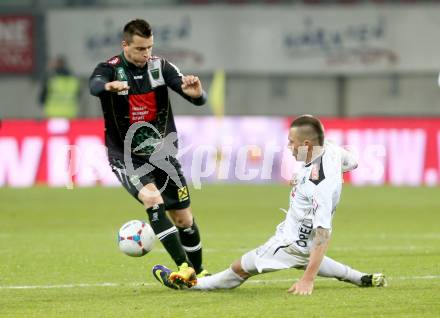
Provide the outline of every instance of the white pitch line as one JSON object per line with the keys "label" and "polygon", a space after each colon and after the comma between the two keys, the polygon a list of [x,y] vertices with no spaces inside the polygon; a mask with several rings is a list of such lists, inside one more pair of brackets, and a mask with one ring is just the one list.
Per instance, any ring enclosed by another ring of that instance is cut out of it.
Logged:
{"label": "white pitch line", "polygon": [[[440,279],[440,275],[429,275],[425,276],[415,276],[391,277],[387,277],[390,281],[397,280],[413,280],[411,279],[418,280],[425,280]],[[263,284],[272,283],[287,282],[291,282],[294,280],[292,279],[274,279],[272,280],[251,280],[247,282],[246,283],[246,284],[250,283],[251,284]],[[329,278],[318,277],[317,280],[329,280]]]}
{"label": "white pitch line", "polygon": [[[74,288],[81,288],[104,287],[128,287],[151,286],[159,286],[158,283],[117,283],[106,282],[102,283],[90,283],[71,284],[49,285],[33,285],[11,286],[0,286],[0,290],[3,289],[5,290],[10,289],[51,289]],[[427,280],[440,279],[440,275],[427,275],[425,276],[411,276],[389,277],[390,280]],[[257,280],[252,279],[247,282],[247,284],[270,284],[284,282],[291,282],[295,279],[279,279]],[[328,278],[317,278],[320,280],[328,280]]]}
{"label": "white pitch line", "polygon": [[51,289],[74,288],[80,288],[101,287],[122,287],[127,286],[131,287],[142,286],[152,286],[157,284],[149,283],[126,283],[128,284],[120,283],[116,283],[106,282],[104,283],[89,283],[71,284],[49,285],[34,285],[12,286],[0,286],[0,289]]}
{"label": "white pitch line", "polygon": [[[382,246],[358,247],[348,247],[340,246],[330,247],[330,251],[338,252],[355,251],[391,251],[415,251],[415,250],[427,252],[436,252],[440,250],[439,248],[434,246],[430,247],[424,246],[414,246],[410,245],[402,246],[397,246],[393,245],[389,246],[385,246],[381,245]],[[256,246],[252,247],[246,248],[204,248],[202,252],[209,253],[217,253],[234,252],[244,253],[252,250],[256,248]],[[166,253],[166,250],[162,248],[157,248],[149,253]]]}

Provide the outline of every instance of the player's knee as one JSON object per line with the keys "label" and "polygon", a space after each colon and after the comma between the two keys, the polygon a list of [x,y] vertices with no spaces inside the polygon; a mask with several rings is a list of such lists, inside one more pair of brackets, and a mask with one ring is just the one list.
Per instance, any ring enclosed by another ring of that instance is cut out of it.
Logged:
{"label": "player's knee", "polygon": [[251,275],[251,274],[247,272],[242,268],[241,263],[241,259],[239,259],[235,261],[231,264],[231,269],[238,275],[242,278],[245,279],[249,278]]}
{"label": "player's knee", "polygon": [[176,226],[182,228],[190,228],[193,224],[193,220],[192,216],[190,217],[181,217],[179,216],[173,220]]}
{"label": "player's knee", "polygon": [[192,226],[193,224],[193,217],[190,209],[188,207],[187,209],[179,210],[172,210],[170,211],[170,215],[174,223],[177,227],[184,228],[188,228]]}
{"label": "player's knee", "polygon": [[144,204],[145,208],[149,208],[157,204],[160,204],[164,202],[160,196],[158,197],[139,197],[139,198],[143,204]]}
{"label": "player's knee", "polygon": [[148,208],[154,206],[155,204],[159,204],[163,203],[163,200],[160,194],[160,193],[155,186],[153,187],[149,187],[148,185],[143,187],[140,191],[138,195],[139,200],[143,203],[146,208]]}

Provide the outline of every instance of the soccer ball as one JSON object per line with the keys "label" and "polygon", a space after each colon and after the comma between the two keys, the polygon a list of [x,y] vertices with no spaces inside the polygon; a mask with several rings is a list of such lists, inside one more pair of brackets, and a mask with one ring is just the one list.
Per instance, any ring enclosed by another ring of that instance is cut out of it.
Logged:
{"label": "soccer ball", "polygon": [[136,220],[131,220],[123,225],[120,229],[118,235],[118,241],[119,249],[125,254],[129,256],[135,257],[139,257],[144,255],[151,251],[153,247],[155,239],[155,235],[150,225],[142,221]]}

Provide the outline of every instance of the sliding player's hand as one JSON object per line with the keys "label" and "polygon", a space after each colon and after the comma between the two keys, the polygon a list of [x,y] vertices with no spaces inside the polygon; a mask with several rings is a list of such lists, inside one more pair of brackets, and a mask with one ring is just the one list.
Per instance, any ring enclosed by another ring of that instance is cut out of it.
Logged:
{"label": "sliding player's hand", "polygon": [[127,82],[117,81],[113,81],[105,84],[105,90],[111,92],[120,92],[125,91],[129,89],[129,87],[127,84]]}
{"label": "sliding player's hand", "polygon": [[202,86],[200,79],[196,76],[191,75],[187,75],[182,77],[182,83],[181,88],[184,93],[192,98],[198,98],[202,95],[203,91]]}
{"label": "sliding player's hand", "polygon": [[300,280],[292,285],[293,286],[289,288],[288,292],[293,294],[296,295],[311,295],[313,290],[314,285],[313,281],[300,279]]}

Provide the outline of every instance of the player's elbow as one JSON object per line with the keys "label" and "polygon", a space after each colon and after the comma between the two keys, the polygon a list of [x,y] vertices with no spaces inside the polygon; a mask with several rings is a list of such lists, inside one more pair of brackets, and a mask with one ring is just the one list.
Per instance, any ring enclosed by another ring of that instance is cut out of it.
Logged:
{"label": "player's elbow", "polygon": [[104,81],[101,79],[96,77],[92,77],[89,82],[89,84],[90,94],[94,96],[99,96],[104,90],[105,92],[105,81]]}

